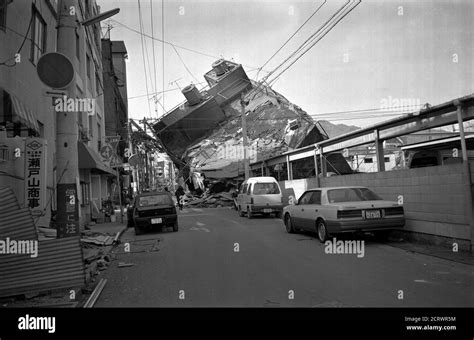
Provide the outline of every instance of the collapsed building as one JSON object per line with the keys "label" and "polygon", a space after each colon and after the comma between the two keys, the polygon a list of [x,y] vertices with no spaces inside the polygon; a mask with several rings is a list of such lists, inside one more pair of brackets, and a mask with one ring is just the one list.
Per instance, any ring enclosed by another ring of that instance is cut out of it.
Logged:
{"label": "collapsed building", "polygon": [[[329,138],[324,129],[303,110],[269,87],[250,80],[241,65],[225,60],[218,60],[212,65],[212,69],[204,75],[208,85],[199,91],[193,83],[181,91],[187,100],[163,116],[153,127],[161,142],[169,153],[182,159],[186,165],[181,170],[185,178],[190,178],[189,173],[198,172],[202,173],[208,178],[241,178],[244,173],[244,156],[242,126],[242,104],[245,108],[247,131],[247,158],[252,162],[263,160],[290,150],[319,142]],[[334,173],[347,173],[350,169],[342,155],[335,155]]]}

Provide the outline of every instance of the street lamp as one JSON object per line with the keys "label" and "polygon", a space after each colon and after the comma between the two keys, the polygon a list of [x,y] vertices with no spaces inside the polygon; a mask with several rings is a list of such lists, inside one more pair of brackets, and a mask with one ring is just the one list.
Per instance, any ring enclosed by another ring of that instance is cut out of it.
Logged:
{"label": "street lamp", "polygon": [[87,26],[92,25],[99,22],[104,20],[120,12],[120,8],[116,8],[102,13],[91,18],[84,20],[81,22],[79,22],[80,25]]}

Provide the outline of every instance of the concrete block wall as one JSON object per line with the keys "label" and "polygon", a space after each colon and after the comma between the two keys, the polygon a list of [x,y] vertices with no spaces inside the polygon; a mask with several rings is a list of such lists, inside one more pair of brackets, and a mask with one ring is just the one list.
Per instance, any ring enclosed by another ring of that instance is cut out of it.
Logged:
{"label": "concrete block wall", "polygon": [[[470,191],[467,167],[463,164],[452,164],[449,165],[392,171],[349,175],[320,178],[321,187],[342,186],[351,186],[356,185],[369,187],[384,199],[398,201],[402,196],[406,217],[405,230],[415,232],[468,241],[471,237],[470,222],[470,212],[469,199]],[[285,181],[281,183],[283,191],[288,191],[295,186],[295,195],[298,199],[304,188],[317,187],[316,179],[306,179],[294,181]],[[306,183],[298,183],[303,180]]]}

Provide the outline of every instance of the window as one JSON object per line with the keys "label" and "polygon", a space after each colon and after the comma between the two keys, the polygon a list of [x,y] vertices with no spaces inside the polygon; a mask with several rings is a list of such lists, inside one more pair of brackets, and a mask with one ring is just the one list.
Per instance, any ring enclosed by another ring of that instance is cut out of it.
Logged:
{"label": "window", "polygon": [[298,204],[302,205],[309,204],[309,202],[313,193],[313,192],[310,191],[303,194],[298,201]]}
{"label": "window", "polygon": [[101,142],[102,138],[101,127],[100,123],[97,123],[98,139],[98,150],[100,151],[102,145]]}
{"label": "window", "polygon": [[95,79],[96,81],[96,96],[99,96],[100,92],[101,94],[100,88],[101,90],[100,85],[100,79],[98,74],[96,73]]}
{"label": "window", "polygon": [[328,197],[329,203],[350,202],[366,201],[379,200],[383,200],[379,196],[370,190],[366,188],[347,188],[343,189],[334,189],[328,191]]}
{"label": "window", "polygon": [[140,197],[138,200],[138,206],[140,207],[144,207],[158,205],[174,205],[171,196],[167,194],[163,194],[161,195],[153,195]]}
{"label": "window", "polygon": [[384,162],[386,163],[390,162],[390,158],[388,157],[384,157]]}
{"label": "window", "polygon": [[89,183],[81,182],[81,190],[82,198],[81,203],[82,205],[86,205],[90,203],[89,188]]}
{"label": "window", "polygon": [[277,184],[273,182],[269,182],[271,183],[256,183],[254,184],[253,193],[255,195],[263,195],[280,194],[280,192],[279,188]]}
{"label": "window", "polygon": [[7,10],[7,4],[12,1],[10,0],[0,0],[0,29],[4,31],[6,31]]}
{"label": "window", "polygon": [[30,59],[35,66],[40,57],[46,50],[46,24],[34,5],[32,11],[31,36],[31,52]]}
{"label": "window", "polygon": [[321,191],[314,191],[310,199],[309,204],[312,204],[321,205]]}
{"label": "window", "polygon": [[93,117],[92,115],[88,115],[88,124],[89,136],[93,137]]}
{"label": "window", "polygon": [[373,163],[373,159],[371,158],[365,158],[364,161],[364,163]]}
{"label": "window", "polygon": [[92,67],[91,63],[91,59],[88,53],[86,56],[87,78],[88,77],[90,80],[91,76],[91,71]]}
{"label": "window", "polygon": [[78,60],[82,59],[80,57],[80,37],[78,32],[76,30],[76,56]]}
{"label": "window", "polygon": [[251,191],[252,184],[248,184],[247,186],[247,190],[246,194],[249,195],[250,195]]}
{"label": "window", "polygon": [[244,194],[246,194],[247,190],[247,184],[244,184],[241,189],[241,193]]}

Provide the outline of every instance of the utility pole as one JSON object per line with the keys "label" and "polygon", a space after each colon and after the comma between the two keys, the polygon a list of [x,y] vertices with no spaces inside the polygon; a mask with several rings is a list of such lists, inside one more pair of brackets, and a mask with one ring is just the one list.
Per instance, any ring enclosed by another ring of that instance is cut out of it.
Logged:
{"label": "utility pole", "polygon": [[249,165],[247,153],[247,148],[248,144],[247,137],[246,113],[245,107],[246,105],[244,98],[244,95],[242,92],[241,97],[241,111],[242,125],[243,147],[244,163],[244,167],[245,179],[249,179]]}
{"label": "utility pole", "polygon": [[[79,112],[72,112],[65,110],[62,112],[56,112],[56,156],[57,172],[62,177],[57,184],[57,213],[56,218],[57,224],[58,238],[76,236],[80,235],[79,224],[78,189],[79,177],[78,136],[78,116]],[[76,32],[81,30],[83,27],[95,24],[118,13],[120,9],[114,9],[86,19],[78,23],[76,14],[79,10],[77,0],[59,0],[58,9],[57,44],[57,52],[61,53],[71,61],[73,65],[77,54],[76,47]],[[77,99],[76,81],[72,80],[70,84],[63,89],[66,93],[67,99]],[[84,63],[85,54],[81,59],[80,63]],[[79,65],[74,68],[79,69]]]}
{"label": "utility pole", "polygon": [[[78,112],[68,112],[56,112],[56,150],[57,174],[61,174],[60,180],[57,184],[57,213],[56,217],[58,234],[58,238],[79,235],[79,208],[77,202],[78,197],[76,184],[79,178],[78,155]],[[76,38],[76,30],[78,26],[75,15],[70,15],[70,8],[75,8],[77,2],[73,0],[62,0],[58,6],[59,12],[57,35],[57,51],[63,54],[71,61],[75,60],[76,56],[75,44]],[[71,84],[64,89],[68,98],[76,98],[76,84],[73,80]]]}
{"label": "utility pole", "polygon": [[[145,152],[145,175],[144,177],[147,188],[150,189],[151,180],[149,168],[149,162],[148,153]],[[144,134],[145,133],[146,135],[147,127],[147,121],[145,116],[143,119]]]}

